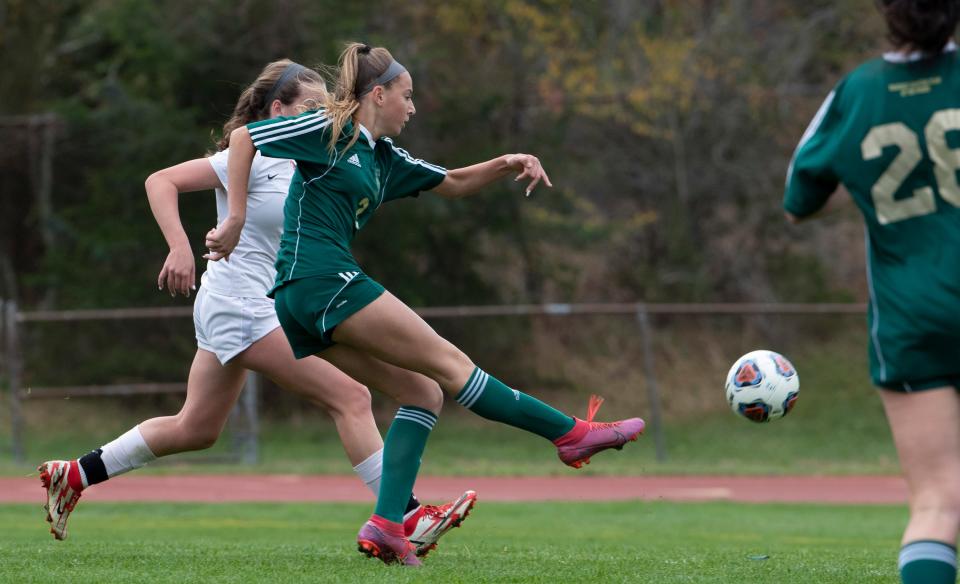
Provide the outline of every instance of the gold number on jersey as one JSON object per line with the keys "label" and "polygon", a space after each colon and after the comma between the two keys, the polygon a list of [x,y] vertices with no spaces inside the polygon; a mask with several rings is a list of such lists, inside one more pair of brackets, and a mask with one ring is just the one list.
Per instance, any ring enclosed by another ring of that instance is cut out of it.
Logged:
{"label": "gold number on jersey", "polygon": [[369,199],[365,197],[359,201],[355,214],[357,218],[369,207]]}
{"label": "gold number on jersey", "polygon": [[862,156],[865,161],[881,157],[883,148],[889,146],[898,146],[899,152],[884,172],[874,184],[871,191],[878,221],[882,225],[936,212],[936,204],[932,188],[924,187],[914,190],[912,197],[897,200],[893,197],[903,182],[923,158],[917,135],[904,124],[897,122],[873,127],[861,143]]}
{"label": "gold number on jersey", "polygon": [[930,156],[935,166],[935,174],[940,195],[952,205],[960,207],[960,186],[957,179],[957,172],[960,167],[960,151],[948,147],[946,138],[947,132],[960,129],[960,109],[945,109],[937,112],[932,116],[925,129],[925,136]]}
{"label": "gold number on jersey", "polygon": [[[911,197],[895,200],[895,194],[909,175],[924,158],[917,134],[902,123],[896,122],[873,127],[861,143],[863,160],[871,160],[881,156],[883,148],[896,145],[900,151],[870,190],[879,223],[883,225],[936,212],[936,204],[933,189],[928,186],[915,189]],[[960,184],[956,175],[960,167],[960,150],[948,147],[946,135],[949,131],[960,130],[960,109],[945,109],[934,113],[925,128],[924,135],[934,168],[938,190],[942,198],[953,206],[960,207]]]}

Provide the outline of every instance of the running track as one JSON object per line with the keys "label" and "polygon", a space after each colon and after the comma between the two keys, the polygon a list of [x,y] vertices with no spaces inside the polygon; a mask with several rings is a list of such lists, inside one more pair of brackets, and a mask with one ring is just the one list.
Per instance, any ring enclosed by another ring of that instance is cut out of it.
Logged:
{"label": "running track", "polygon": [[[806,502],[848,504],[905,504],[907,491],[902,478],[891,476],[818,477],[802,476],[759,477],[689,476],[617,477],[581,476],[571,477],[421,477],[416,484],[417,495],[424,501],[442,501],[466,489],[475,489],[482,501],[609,501],[626,500],[776,502]],[[204,502],[253,501],[268,502],[367,502],[373,500],[372,494],[353,476],[249,475],[192,475],[188,476],[128,476],[99,485],[84,494],[84,499],[90,501],[159,501]],[[0,503],[42,502],[44,498],[37,476],[26,478],[0,478]]]}

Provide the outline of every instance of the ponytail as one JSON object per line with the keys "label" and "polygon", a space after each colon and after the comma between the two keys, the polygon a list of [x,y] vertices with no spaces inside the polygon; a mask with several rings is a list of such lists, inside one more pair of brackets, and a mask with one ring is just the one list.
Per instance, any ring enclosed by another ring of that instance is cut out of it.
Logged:
{"label": "ponytail", "polygon": [[[338,63],[337,79],[334,92],[328,96],[326,108],[328,118],[331,122],[331,135],[328,147],[331,154],[335,154],[337,143],[348,121],[352,120],[360,106],[360,99],[368,86],[387,70],[394,59],[386,48],[378,47],[374,48],[362,43],[349,43],[340,56]],[[351,138],[344,151],[349,149],[358,140],[360,133],[359,125],[355,124]],[[390,82],[386,82],[384,86],[389,86]]]}

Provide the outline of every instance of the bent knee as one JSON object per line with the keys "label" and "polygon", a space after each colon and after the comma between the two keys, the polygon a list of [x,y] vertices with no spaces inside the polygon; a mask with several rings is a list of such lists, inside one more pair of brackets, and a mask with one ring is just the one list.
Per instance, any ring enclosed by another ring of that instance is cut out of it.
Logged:
{"label": "bent knee", "polygon": [[324,406],[329,412],[331,416],[336,417],[352,418],[369,415],[372,407],[372,401],[371,394],[367,387],[357,382],[344,385],[336,391],[337,399],[329,404],[320,399],[320,405]]}
{"label": "bent knee", "polygon": [[441,411],[444,399],[443,392],[438,384],[434,381],[424,376],[418,375],[410,378],[409,383],[406,383],[406,388],[402,395],[395,396],[400,401],[401,405],[408,405],[417,407],[428,410],[438,415]]}
{"label": "bent knee", "polygon": [[437,383],[430,381],[429,385],[423,393],[425,405],[421,406],[429,410],[438,415],[439,415],[443,405],[444,399],[443,391]]}
{"label": "bent knee", "polygon": [[432,376],[441,386],[450,391],[458,391],[465,383],[475,368],[474,363],[465,353],[451,343],[447,343],[446,347],[438,354],[435,362],[436,368]]}
{"label": "bent knee", "polygon": [[223,428],[213,424],[203,424],[187,419],[178,419],[179,432],[181,439],[181,450],[202,450],[210,448],[216,443]]}

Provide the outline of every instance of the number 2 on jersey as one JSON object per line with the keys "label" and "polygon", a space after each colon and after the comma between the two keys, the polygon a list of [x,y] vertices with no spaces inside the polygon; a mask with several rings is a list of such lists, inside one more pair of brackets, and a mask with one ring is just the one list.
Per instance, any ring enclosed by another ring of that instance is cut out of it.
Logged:
{"label": "number 2 on jersey", "polygon": [[[895,200],[895,194],[909,175],[924,158],[917,134],[900,121],[872,127],[860,145],[864,161],[881,157],[883,148],[897,145],[899,152],[873,186],[871,192],[878,222],[883,225],[936,212],[936,204],[933,189],[928,186],[915,189],[911,197]],[[942,198],[953,206],[960,207],[960,184],[957,179],[957,172],[960,168],[960,151],[948,147],[946,138],[947,132],[960,129],[960,109],[944,109],[933,114],[924,131],[927,147],[934,166],[937,186]]]}
{"label": "number 2 on jersey", "polygon": [[368,209],[369,205],[369,199],[365,197],[359,201],[357,208],[355,212],[355,229],[360,230],[359,222],[359,218],[362,213]]}

